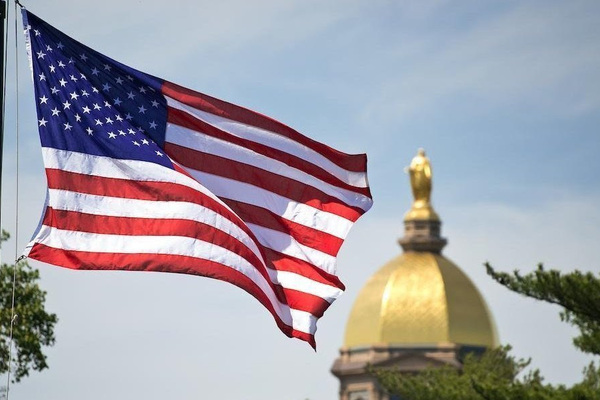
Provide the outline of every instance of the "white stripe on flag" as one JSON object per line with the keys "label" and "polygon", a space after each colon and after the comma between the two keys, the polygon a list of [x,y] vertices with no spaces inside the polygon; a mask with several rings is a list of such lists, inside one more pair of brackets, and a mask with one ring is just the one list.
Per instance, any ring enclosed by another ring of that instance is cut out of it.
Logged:
{"label": "white stripe on flag", "polygon": [[371,202],[370,198],[358,193],[330,184],[303,171],[292,167],[282,162],[249,150],[241,146],[183,127],[169,123],[166,129],[166,141],[190,149],[222,157],[226,159],[256,167],[315,188],[328,195],[336,198],[348,205],[367,210],[370,206]]}
{"label": "white stripe on flag", "polygon": [[252,141],[287,153],[307,161],[327,171],[342,181],[354,186],[364,188],[368,187],[366,173],[349,171],[340,167],[316,151],[293,140],[284,136],[259,128],[212,114],[184,104],[165,95],[168,106],[185,112],[222,130],[232,134]]}
{"label": "white stripe on flag", "polygon": [[226,249],[211,243],[191,238],[167,236],[147,236],[137,235],[134,239],[130,236],[99,234],[75,231],[68,231],[46,226],[42,226],[37,242],[55,248],[67,250],[93,252],[97,253],[158,254],[180,255],[213,261],[242,273],[258,286],[263,293],[267,296],[277,314],[285,324],[305,333],[314,333],[310,330],[317,318],[308,313],[298,310],[293,310],[286,304],[280,303],[269,284],[253,265],[249,263],[242,257]]}
{"label": "white stripe on flag", "polygon": [[287,255],[303,260],[324,270],[331,274],[335,274],[335,268],[336,258],[323,252],[298,243],[294,238],[287,234],[257,225],[248,223],[248,226],[256,236],[259,241],[263,246]]}
{"label": "white stripe on flag", "polygon": [[194,203],[175,201],[167,201],[145,200],[103,196],[49,188],[48,205],[57,210],[73,211],[96,215],[101,215],[117,217],[149,218],[158,219],[183,219],[208,224],[240,241],[247,247],[264,263],[262,256],[254,240],[238,226],[226,218],[210,209]]}
{"label": "white stripe on flag", "polygon": [[296,273],[285,271],[279,271],[268,269],[268,272],[273,283],[278,283],[283,287],[314,295],[322,298],[328,302],[331,303],[343,293],[343,291],[337,287],[321,283]]}
{"label": "white stripe on flag", "polygon": [[320,210],[308,205],[296,202],[250,184],[186,168],[186,169],[195,179],[212,188],[214,194],[220,197],[254,205],[260,207],[267,208],[274,213],[288,220],[332,235],[344,239],[352,226],[353,222],[335,214]]}
{"label": "white stripe on flag", "polygon": [[197,181],[181,173],[152,162],[124,159],[119,159],[45,147],[42,147],[42,151],[45,168],[57,169],[65,171],[110,178],[144,181],[149,182],[166,182],[179,184],[196,190],[210,197],[229,209],[230,208],[209,190]]}
{"label": "white stripe on flag", "polygon": [[[55,189],[48,189],[47,205],[56,210],[73,211],[89,214],[119,217],[165,219],[185,219],[209,224],[238,240],[251,250],[264,265],[263,258],[254,241],[243,231],[239,227],[220,215],[211,210],[196,204],[176,201],[163,202],[101,196]],[[343,292],[336,287],[323,284],[301,275],[285,271],[278,271],[266,268],[273,283],[279,283],[284,287],[315,295],[327,299],[334,299]],[[292,253],[291,256],[299,256]],[[281,251],[275,248],[272,250]],[[316,251],[309,248],[307,250]]]}

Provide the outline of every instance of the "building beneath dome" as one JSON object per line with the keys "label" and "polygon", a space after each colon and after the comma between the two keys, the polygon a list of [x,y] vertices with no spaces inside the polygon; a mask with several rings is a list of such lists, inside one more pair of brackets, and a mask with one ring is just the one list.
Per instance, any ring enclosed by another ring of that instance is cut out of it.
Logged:
{"label": "building beneath dome", "polygon": [[381,389],[375,378],[366,372],[367,365],[375,367],[394,368],[401,372],[412,373],[422,370],[428,366],[450,365],[460,369],[463,356],[469,352],[482,352],[499,344],[492,316],[476,286],[456,265],[441,254],[446,241],[441,235],[441,221],[431,204],[431,165],[421,148],[408,167],[414,201],[404,219],[405,233],[399,242],[404,252],[386,264],[369,279],[357,297],[347,323],[344,344],[330,371],[340,380],[340,400],[390,400],[388,395]]}

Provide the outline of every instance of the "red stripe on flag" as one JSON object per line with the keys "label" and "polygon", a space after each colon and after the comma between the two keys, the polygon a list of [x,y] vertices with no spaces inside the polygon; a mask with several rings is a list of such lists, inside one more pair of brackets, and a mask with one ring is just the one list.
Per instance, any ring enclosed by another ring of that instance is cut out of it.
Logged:
{"label": "red stripe on flag", "polygon": [[264,248],[264,252],[267,260],[267,266],[273,268],[278,271],[292,272],[318,282],[332,286],[344,291],[345,287],[338,277],[323,270],[307,262],[285,254],[276,251],[268,248]]}
{"label": "red stripe on flag", "polygon": [[257,299],[270,312],[279,328],[289,337],[296,337],[306,341],[315,349],[316,345],[313,335],[298,331],[283,322],[274,309],[271,303],[263,291],[251,280],[243,274],[233,269],[213,261],[178,255],[136,253],[136,254],[87,252],[83,251],[71,251],[48,246],[35,242],[28,256],[29,258],[50,264],[76,270],[118,270],[164,272],[178,273],[198,275],[229,282],[244,290]]}
{"label": "red stripe on flag", "polygon": [[314,164],[296,156],[287,153],[259,143],[233,135],[201,120],[181,110],[173,108],[168,108],[168,122],[172,123],[185,128],[240,146],[249,151],[252,151],[283,163],[291,167],[305,172],[325,182],[338,187],[361,194],[367,197],[371,197],[370,192],[368,187],[357,187],[344,182],[332,174]]}
{"label": "red stripe on flag", "polygon": [[322,298],[315,295],[291,289],[284,289],[283,291],[286,299],[286,303],[290,306],[290,308],[308,312],[318,318],[321,317],[331,304]]}
{"label": "red stripe on flag", "polygon": [[284,197],[342,217],[354,222],[365,212],[361,209],[344,204],[340,200],[304,183],[249,165],[206,153],[201,152],[171,143],[165,142],[164,149],[170,157],[187,168],[242,182],[248,183]]}
{"label": "red stripe on flag", "polygon": [[[271,286],[278,299],[285,303],[287,299],[282,286],[271,282],[268,274],[259,259],[243,243],[210,225],[190,220],[180,219],[169,219],[122,217],[90,214],[75,211],[59,210],[48,207],[44,216],[44,225],[64,230],[87,232],[101,234],[163,236],[179,236],[195,238],[227,249],[241,256],[251,263]],[[151,189],[156,189],[155,182],[142,182],[126,180],[117,184],[121,189],[116,191],[114,178],[106,178],[85,175],[59,170],[48,170],[49,178],[49,188],[71,190],[82,189],[80,192],[106,196],[114,196],[118,194],[122,197],[129,198],[135,194],[137,199],[141,198],[140,193],[148,193],[143,190],[144,184],[151,184]],[[186,197],[180,193],[172,192],[165,196],[172,200],[181,200]],[[317,276],[316,282],[331,284],[330,280],[324,280],[319,274],[308,274]],[[319,231],[315,231],[323,236],[339,241],[340,239]],[[299,308],[305,311],[312,312],[311,305]],[[303,275],[300,269],[293,271],[288,272],[295,272],[312,279],[310,276]],[[254,206],[242,205],[246,212]],[[311,269],[316,268],[308,263],[304,263],[303,271],[309,264]],[[132,188],[127,188],[126,184],[133,182]],[[190,189],[178,184],[178,188]],[[153,192],[151,200],[157,200]],[[259,245],[259,250],[266,251],[263,247]],[[266,259],[267,265],[271,264],[271,260]]]}
{"label": "red stripe on flag", "polygon": [[264,208],[249,204],[229,199],[221,198],[230,208],[246,222],[288,234],[301,244],[328,254],[335,257],[344,241],[342,239],[319,230],[302,225],[286,219]]}
{"label": "red stripe on flag", "polygon": [[250,125],[287,137],[297,142],[314,150],[342,168],[355,172],[366,172],[366,155],[362,154],[352,155],[346,154],[305,136],[290,127],[262,114],[253,111],[180,86],[170,82],[164,81],[162,88],[163,94],[185,104],[209,113]]}
{"label": "red stripe on flag", "polygon": [[[49,188],[105,196],[134,199],[168,201],[185,201],[199,204],[205,201],[214,208],[216,212],[230,216],[234,223],[239,220],[238,216],[204,194],[186,186],[169,182],[135,181],[124,179],[100,177],[53,169],[46,169]],[[162,220],[136,221],[128,217],[108,217],[49,209],[45,219],[45,225],[67,230],[112,234],[135,235],[149,235],[153,233],[194,237],[194,230],[199,231],[201,226],[212,227],[198,222],[194,228],[194,222],[187,220]],[[321,316],[330,304],[325,300],[317,296],[292,289],[285,288],[278,284],[272,283],[269,276],[253,253],[242,244],[230,237],[217,230],[213,229],[216,234],[213,238],[205,241],[212,241],[217,245],[224,244],[229,238],[232,242],[225,247],[245,258],[252,264],[270,285],[277,299],[295,309],[308,312],[317,317]],[[296,273],[307,278],[344,290],[344,286],[337,277],[326,272],[311,264],[277,252],[259,245],[260,252],[266,255],[267,266],[276,270]],[[169,272],[198,274],[188,269],[182,270],[176,266],[153,267],[143,268],[117,264],[106,269],[154,270]],[[283,330],[289,336],[299,337],[313,344],[314,337],[301,332]],[[86,254],[91,257],[92,252],[83,252],[63,251],[72,264],[78,259],[73,254]],[[258,207],[236,203],[241,214],[251,213],[251,209]],[[318,230],[312,230],[319,234],[338,245],[341,240]],[[258,243],[244,222],[239,221],[238,225]],[[275,214],[269,218],[261,218],[268,224],[277,223]],[[34,253],[31,257],[49,263],[73,268],[75,267],[37,258]],[[200,240],[208,239],[206,233],[200,233]],[[100,267],[105,261],[96,257]],[[149,256],[141,253],[140,258]],[[302,228],[311,229],[303,226],[296,226]],[[44,246],[38,243],[34,246]],[[290,226],[299,224],[290,223]]]}
{"label": "red stripe on flag", "polygon": [[255,240],[254,235],[237,215],[212,198],[203,193],[189,187],[180,184],[169,182],[141,181],[95,176],[55,169],[47,168],[46,172],[49,189],[59,189],[102,196],[157,201],[180,201],[194,203],[207,208],[221,215],[236,225]]}
{"label": "red stripe on flag", "polygon": [[[47,207],[42,224],[58,229],[103,234],[134,236],[138,235],[153,236],[179,236],[195,238],[227,249],[241,256],[257,268],[268,282],[270,277],[265,273],[260,260],[244,245],[236,239],[209,225],[188,220],[121,217],[88,214],[74,211],[58,210]],[[305,311],[320,317],[330,304],[325,300],[315,295],[287,288],[271,282],[275,294],[278,300],[294,309]]]}
{"label": "red stripe on flag", "polygon": [[133,236],[177,236],[194,238],[226,249],[241,256],[259,270],[266,280],[270,279],[260,259],[245,245],[234,237],[206,223],[183,219],[177,219],[122,217],[90,214],[74,211],[58,210],[48,206],[44,215],[43,224],[57,229],[102,234]]}

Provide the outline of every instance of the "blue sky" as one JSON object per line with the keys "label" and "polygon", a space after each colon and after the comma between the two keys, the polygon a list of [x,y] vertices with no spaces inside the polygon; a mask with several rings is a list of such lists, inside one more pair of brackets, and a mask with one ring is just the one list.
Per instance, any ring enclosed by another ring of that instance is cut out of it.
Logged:
{"label": "blue sky", "polygon": [[[402,233],[402,218],[412,199],[404,170],[419,147],[425,147],[434,167],[433,203],[444,222],[443,233],[450,241],[444,253],[464,269],[482,292],[496,320],[502,343],[510,343],[518,356],[530,357],[549,382],[574,383],[589,360],[570,344],[575,331],[559,321],[558,308],[511,294],[486,277],[482,264],[488,260],[502,270],[532,270],[539,262],[566,271],[576,269],[600,272],[596,247],[600,239],[600,131],[600,4],[594,1],[461,1],[244,1],[240,0],[204,1],[85,2],[32,0],[24,2],[31,11],[78,40],[126,64],[177,83],[262,112],[342,151],[367,153],[374,206],[355,226],[339,255],[338,272],[348,289],[319,322],[317,354],[302,342],[288,339],[279,332],[268,313],[247,293],[224,283],[195,277],[117,272],[77,272],[42,266],[42,285],[48,293],[48,308],[59,315],[56,345],[47,351],[50,370],[33,375],[11,389],[11,398],[81,399],[130,398],[183,398],[336,400],[338,383],[328,371],[341,345],[347,316],[360,288],[371,274],[401,251],[395,241]],[[17,247],[23,248],[36,225],[43,203],[45,184],[36,130],[33,94],[23,44],[20,40],[20,209]],[[15,117],[7,119],[2,209],[3,225],[15,234]],[[14,62],[10,62],[8,95],[14,100]],[[13,259],[15,241],[3,247],[3,260]],[[15,112],[15,101],[9,99],[7,113]]]}

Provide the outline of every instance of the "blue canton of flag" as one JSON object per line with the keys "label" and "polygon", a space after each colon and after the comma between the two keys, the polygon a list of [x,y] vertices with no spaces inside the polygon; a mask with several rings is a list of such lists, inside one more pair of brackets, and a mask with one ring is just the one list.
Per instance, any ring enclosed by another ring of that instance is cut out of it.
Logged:
{"label": "blue canton of flag", "polygon": [[73,40],[66,41],[63,35],[31,13],[27,19],[36,27],[26,26],[32,47],[38,49],[32,56],[35,89],[37,100],[38,121],[42,146],[101,155],[109,155],[114,158],[145,160],[172,167],[171,161],[165,156],[160,146],[164,141],[167,111],[165,98],[160,94],[160,81],[146,74],[142,74],[107,57]]}

